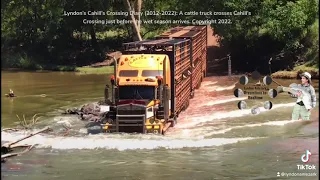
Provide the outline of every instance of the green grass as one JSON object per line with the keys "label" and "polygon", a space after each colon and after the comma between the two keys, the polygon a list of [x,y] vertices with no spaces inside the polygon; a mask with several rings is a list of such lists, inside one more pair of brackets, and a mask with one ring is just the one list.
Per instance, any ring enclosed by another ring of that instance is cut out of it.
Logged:
{"label": "green grass", "polygon": [[310,63],[307,63],[299,66],[294,67],[294,69],[292,70],[297,71],[308,71],[310,73],[315,72],[319,72],[319,69],[315,66],[317,65],[309,66]]}
{"label": "green grass", "polygon": [[308,62],[304,64],[299,66],[293,67],[295,68],[291,71],[289,71],[285,70],[276,72],[271,75],[274,78],[293,79],[299,77],[299,73],[300,74],[304,72],[308,72],[312,75],[312,79],[319,79],[319,68],[315,65],[309,66],[310,62],[309,64]]}
{"label": "green grass", "polygon": [[80,74],[109,74],[114,72],[114,66],[110,66],[96,67],[92,67],[87,66],[83,67],[78,67],[76,68],[76,72],[78,72]]}

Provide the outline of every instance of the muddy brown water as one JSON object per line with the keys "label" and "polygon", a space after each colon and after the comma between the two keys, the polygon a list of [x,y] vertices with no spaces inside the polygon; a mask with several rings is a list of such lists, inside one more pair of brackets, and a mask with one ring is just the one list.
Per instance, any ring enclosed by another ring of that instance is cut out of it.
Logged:
{"label": "muddy brown water", "polygon": [[[78,75],[74,73],[66,73],[50,72],[42,73],[20,72],[2,72],[2,80],[1,117],[2,127],[14,126],[18,120],[16,113],[21,117],[25,115],[26,119],[31,119],[34,114],[39,114],[40,120],[39,128],[48,125],[54,127],[58,131],[61,124],[69,124],[72,128],[72,135],[66,137],[41,134],[24,141],[23,143],[38,144],[33,150],[24,155],[9,159],[6,163],[2,164],[2,179],[17,179],[44,180],[48,179],[81,180],[115,179],[124,180],[164,179],[175,180],[207,180],[240,179],[247,180],[270,179],[318,179],[318,175],[307,177],[306,174],[286,174],[284,173],[315,173],[319,174],[319,120],[318,105],[312,112],[312,121],[291,121],[290,118],[295,99],[290,98],[287,94],[281,94],[273,99],[267,97],[262,100],[245,100],[250,107],[256,105],[263,106],[264,101],[269,100],[273,102],[273,107],[270,111],[261,109],[261,113],[257,115],[252,115],[250,109],[238,110],[237,103],[243,99],[234,97],[233,92],[237,78],[229,79],[225,77],[207,77],[200,88],[196,92],[195,97],[190,102],[190,107],[178,117],[179,122],[175,128],[170,129],[166,136],[157,135],[121,134],[87,135],[83,128],[84,124],[74,116],[61,115],[62,110],[72,107],[78,107],[86,103],[98,101],[103,97],[103,88],[108,81],[109,75]],[[296,165],[306,165],[301,160],[301,156],[308,149],[312,154],[307,165],[315,165],[316,170],[298,170]],[[28,132],[2,133],[2,141],[11,141],[23,136]],[[11,88],[18,97],[9,99],[3,96]],[[296,80],[276,80],[281,84],[300,83]],[[318,81],[313,81],[317,89]],[[280,177],[276,176],[279,171]]]}

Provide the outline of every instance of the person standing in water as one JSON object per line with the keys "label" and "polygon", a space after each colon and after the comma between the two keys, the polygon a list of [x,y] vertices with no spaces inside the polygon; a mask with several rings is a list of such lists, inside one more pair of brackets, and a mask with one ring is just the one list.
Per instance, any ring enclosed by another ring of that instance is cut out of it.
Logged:
{"label": "person standing in water", "polygon": [[9,97],[15,97],[14,93],[12,89],[10,89],[8,96]]}
{"label": "person standing in water", "polygon": [[[308,92],[310,95],[311,108],[309,109],[306,108],[302,100],[302,93],[300,92],[295,93],[297,94],[290,94],[291,97],[296,98],[297,98],[296,103],[294,106],[292,114],[292,120],[298,120],[301,115],[301,117],[302,120],[310,120],[311,111],[316,105],[316,96],[314,88],[311,84],[311,77],[310,73],[306,72],[300,74],[301,80],[301,84],[298,84],[297,87],[300,88],[306,92]],[[282,89],[281,86],[280,89]]]}

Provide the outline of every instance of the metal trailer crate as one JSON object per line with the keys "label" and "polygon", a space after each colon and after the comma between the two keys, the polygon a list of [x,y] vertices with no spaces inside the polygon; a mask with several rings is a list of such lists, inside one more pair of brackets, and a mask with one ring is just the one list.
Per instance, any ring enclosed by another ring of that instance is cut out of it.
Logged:
{"label": "metal trailer crate", "polygon": [[157,37],[157,39],[190,39],[191,41],[191,52],[192,50],[190,65],[191,63],[192,68],[191,75],[191,87],[190,91],[193,92],[195,88],[199,87],[202,80],[202,77],[204,77],[206,72],[207,58],[207,26],[188,26],[184,27],[176,27],[169,30]]}
{"label": "metal trailer crate", "polygon": [[164,54],[168,55],[170,59],[171,87],[171,97],[175,97],[171,99],[171,111],[172,115],[178,115],[186,107],[184,107],[189,101],[191,93],[188,89],[190,89],[191,76],[191,69],[190,60],[191,54],[191,47],[190,40],[186,39],[157,39],[155,40],[149,40],[132,42],[123,44],[124,49],[123,54]]}

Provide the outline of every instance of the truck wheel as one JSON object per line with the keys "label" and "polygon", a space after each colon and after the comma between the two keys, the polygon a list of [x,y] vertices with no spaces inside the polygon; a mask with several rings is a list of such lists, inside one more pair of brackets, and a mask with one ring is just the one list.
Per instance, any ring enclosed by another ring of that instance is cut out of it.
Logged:
{"label": "truck wheel", "polygon": [[171,126],[169,127],[174,127],[176,125],[176,121],[174,119],[171,123]]}
{"label": "truck wheel", "polygon": [[194,98],[194,91],[192,91],[190,97],[190,99]]}
{"label": "truck wheel", "polygon": [[185,111],[189,106],[189,101],[188,99],[185,106]]}
{"label": "truck wheel", "polygon": [[165,133],[162,129],[161,134],[164,135],[165,135]]}
{"label": "truck wheel", "polygon": [[177,123],[177,117],[175,115],[174,117],[170,127],[174,127]]}
{"label": "truck wheel", "polygon": [[199,82],[198,83],[196,87],[196,89],[199,89],[202,81],[202,77],[201,76],[201,81]]}

